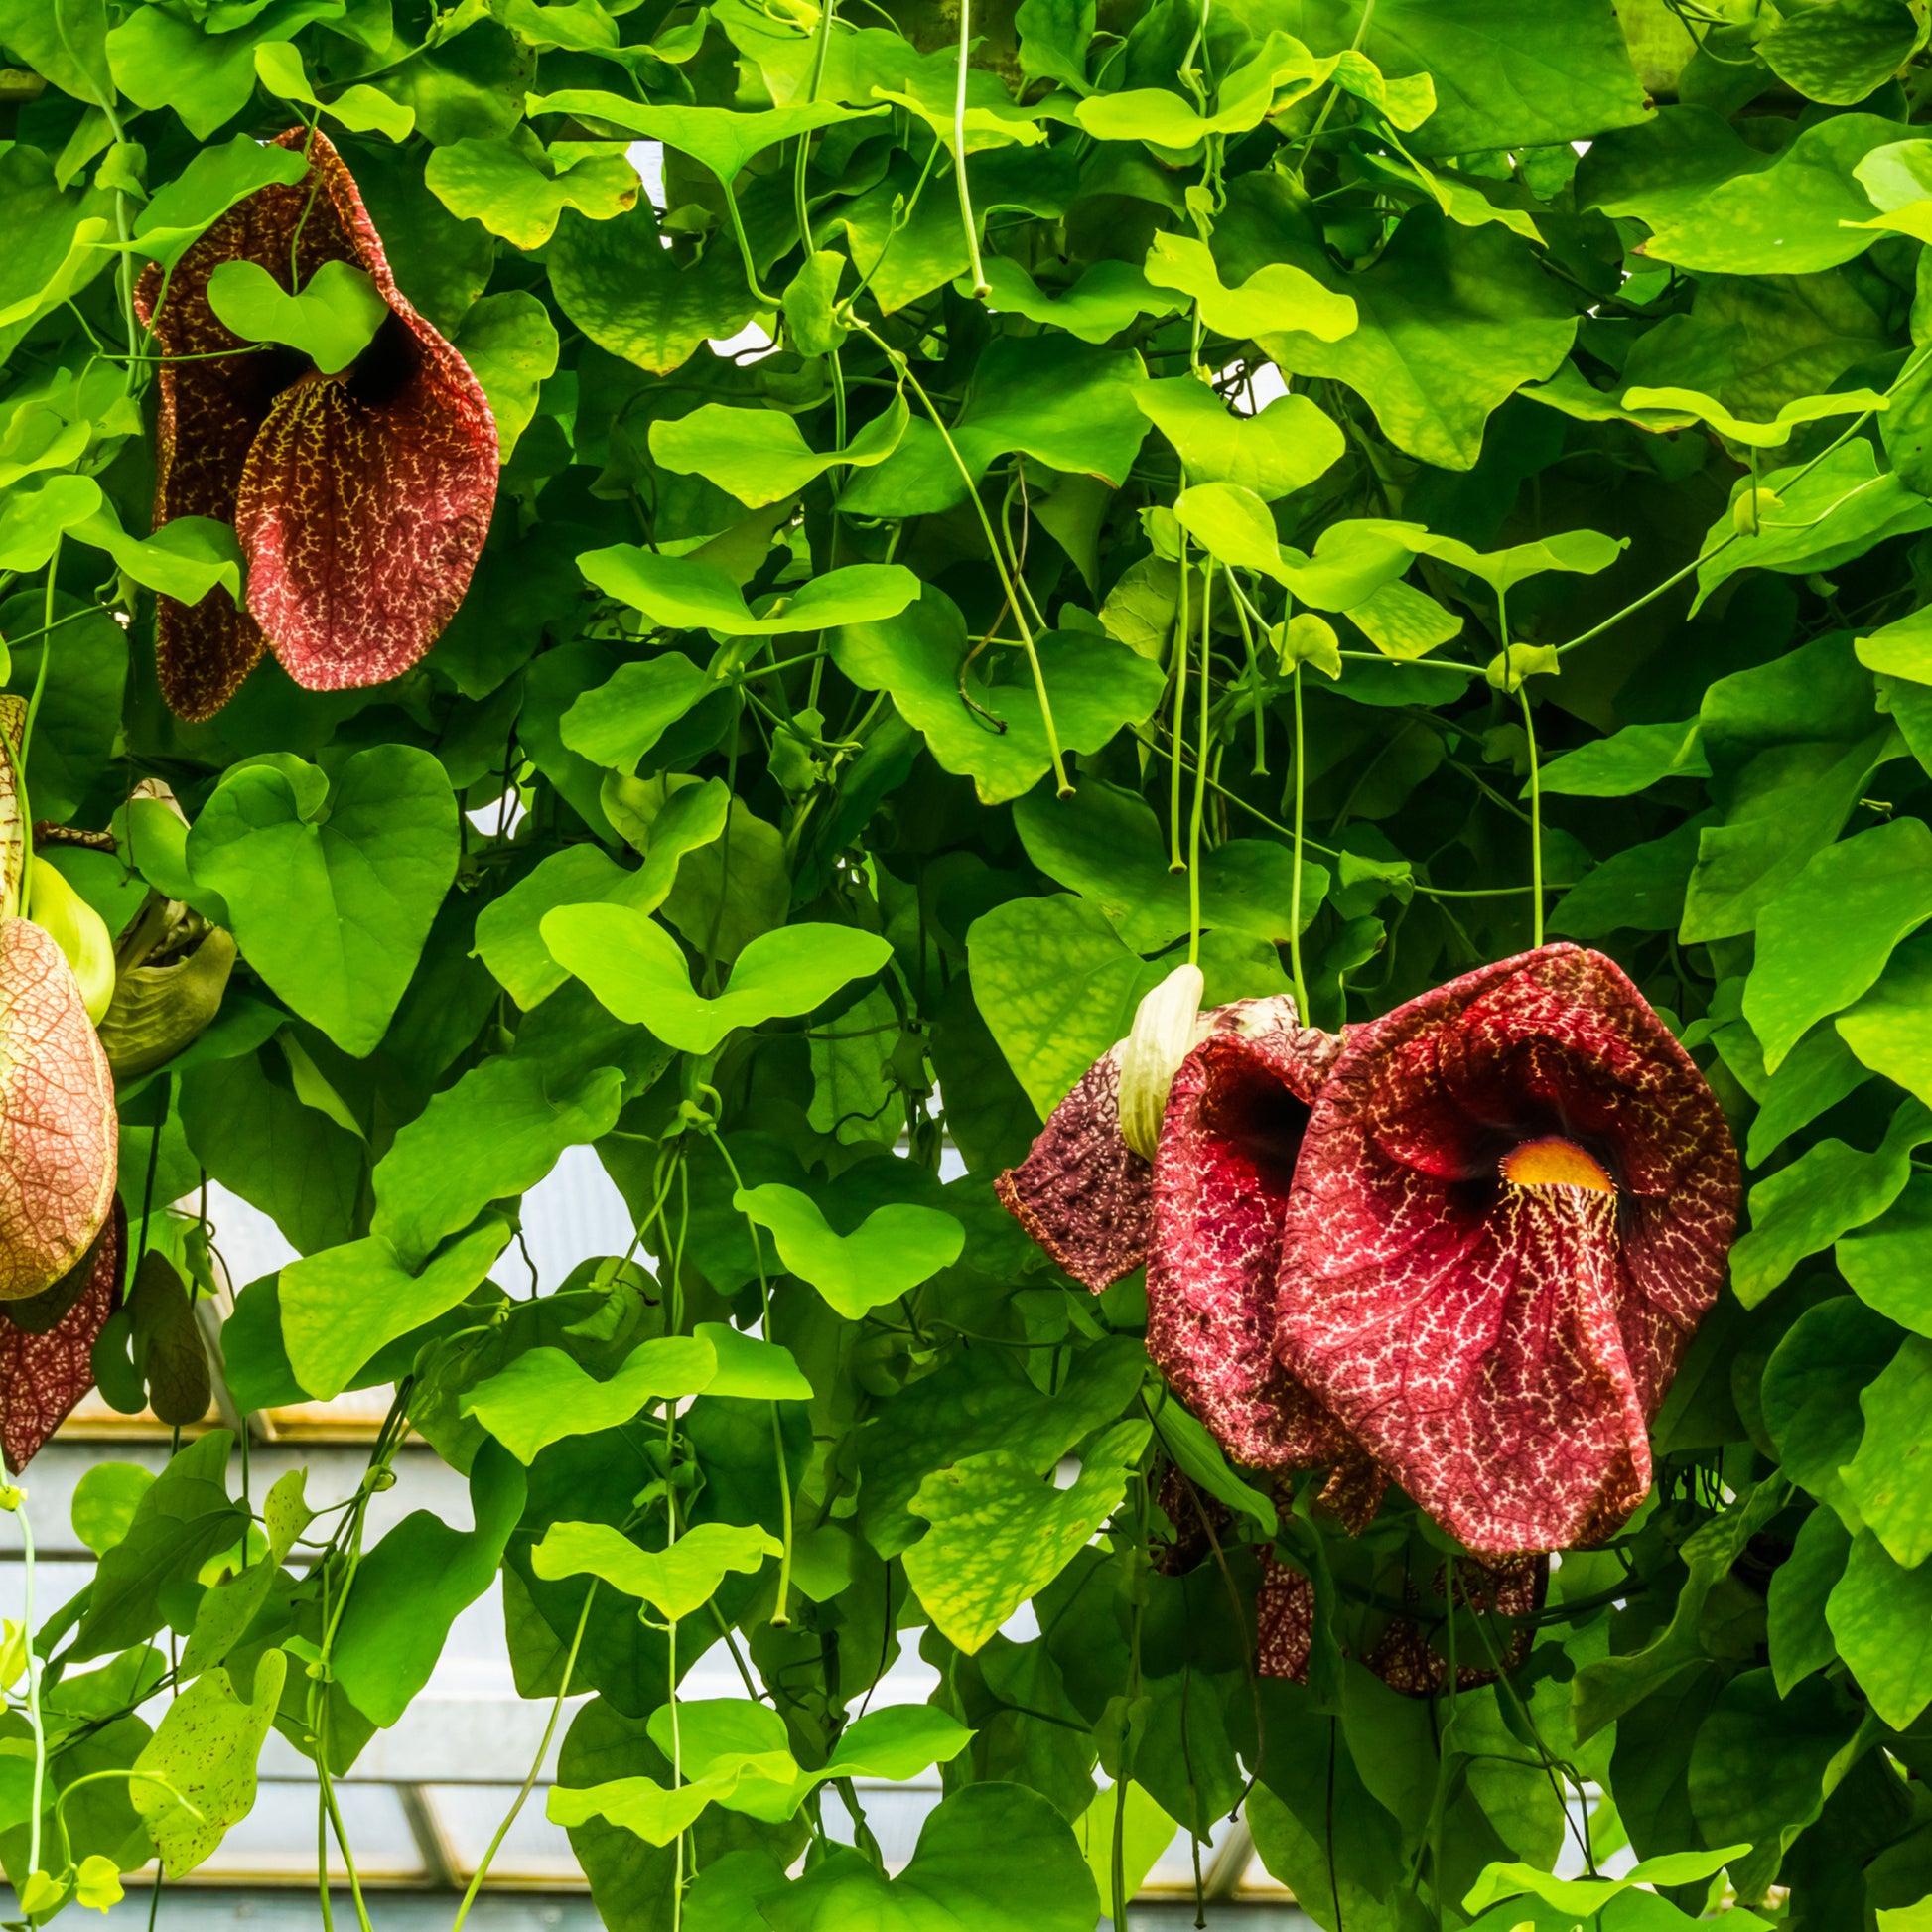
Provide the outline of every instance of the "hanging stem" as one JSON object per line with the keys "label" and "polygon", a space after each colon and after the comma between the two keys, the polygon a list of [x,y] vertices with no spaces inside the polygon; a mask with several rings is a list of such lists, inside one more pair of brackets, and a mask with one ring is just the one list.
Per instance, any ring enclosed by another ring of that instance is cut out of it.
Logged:
{"label": "hanging stem", "polygon": [[[668,1697],[672,1740],[671,1763],[671,1788],[674,1792],[681,1784],[681,1744],[677,1693],[677,1618],[667,1619]],[[672,1900],[672,1932],[680,1932],[682,1896],[684,1881],[686,1833],[680,1830],[675,1841],[675,1862]]]}
{"label": "hanging stem", "polygon": [[[788,1598],[793,1554],[794,1520],[790,1478],[785,1453],[780,1411],[776,1399],[768,1404],[781,1507],[781,1552],[776,1608],[770,1621],[773,1628],[789,1627]],[[770,1339],[771,1317],[768,1276],[762,1257],[761,1229],[747,1213],[746,1222],[754,1250],[760,1288],[764,1334]],[[711,1136],[731,1174],[736,1191],[744,1191],[744,1182],[733,1159],[714,1127]]]}
{"label": "hanging stem", "polygon": [[984,274],[976,219],[968,183],[965,126],[971,23],[971,0],[960,0],[960,33],[953,123],[953,154],[958,197],[968,249],[974,300],[983,300],[991,291]]}
{"label": "hanging stem", "polygon": [[1293,672],[1294,769],[1293,877],[1291,891],[1291,969],[1297,1009],[1302,1026],[1311,1024],[1302,953],[1302,899],[1305,835],[1305,756],[1302,667],[1298,661]]}
{"label": "hanging stem", "polygon": [[535,1785],[566,1702],[599,1580],[593,1577],[578,1620],[551,1715],[529,1770],[516,1797],[495,1832],[466,1891],[450,1931],[460,1932],[499,1848]]}
{"label": "hanging stem", "polygon": [[1201,632],[1199,716],[1195,778],[1189,833],[1188,879],[1189,885],[1189,965],[1198,965],[1201,922],[1200,888],[1200,852],[1209,748],[1211,682],[1210,671],[1211,602],[1215,562],[1210,558],[1204,577]]}
{"label": "hanging stem", "polygon": [[1190,637],[1187,545],[1184,532],[1180,538],[1179,577],[1175,638],[1173,651],[1174,683],[1171,736],[1174,751],[1172,763],[1170,805],[1171,835],[1170,873],[1178,874],[1187,868],[1181,848],[1181,772],[1184,738],[1184,713]]}
{"label": "hanging stem", "polygon": [[1058,796],[1071,796],[1074,788],[1068,778],[1034,634],[1025,615],[1021,595],[1010,572],[1000,541],[971,473],[937,408],[909,367],[909,359],[854,316],[854,325],[884,352],[892,364],[913,391],[945,445],[961,477],[979,520],[1028,656]]}
{"label": "hanging stem", "polygon": [[[813,252],[806,185],[810,136],[809,132],[799,135],[794,164],[794,197],[801,246],[808,261]],[[831,0],[821,9],[815,35],[813,71],[805,97],[806,106],[816,103],[828,57],[831,28],[836,15],[836,5]]]}
{"label": "hanging stem", "polygon": [[777,300],[762,289],[734,189],[730,182],[722,182],[729,214],[741,253],[750,292],[760,307],[768,309],[778,307]]}
{"label": "hanging stem", "polygon": [[30,1875],[40,1869],[43,1797],[47,1767],[47,1749],[41,1702],[39,1665],[33,1646],[37,1553],[26,1506],[26,1490],[10,1485],[0,1486],[0,1505],[15,1515],[21,1530],[24,1565],[23,1642],[26,1656],[28,1716],[34,1743],[28,1871]]}
{"label": "hanging stem", "polygon": [[1544,896],[1541,842],[1540,776],[1532,711],[1525,684],[1519,685],[1518,692],[1528,745],[1531,816],[1533,926],[1533,947],[1540,948],[1544,943]]}

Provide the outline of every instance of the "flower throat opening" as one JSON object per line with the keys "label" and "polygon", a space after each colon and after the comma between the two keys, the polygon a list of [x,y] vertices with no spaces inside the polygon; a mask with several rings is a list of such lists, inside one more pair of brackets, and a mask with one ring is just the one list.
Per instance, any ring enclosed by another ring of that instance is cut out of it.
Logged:
{"label": "flower throat opening", "polygon": [[1568,1185],[1614,1194],[1614,1183],[1597,1160],[1573,1141],[1557,1136],[1548,1136],[1521,1143],[1500,1161],[1500,1173],[1505,1179],[1519,1186]]}

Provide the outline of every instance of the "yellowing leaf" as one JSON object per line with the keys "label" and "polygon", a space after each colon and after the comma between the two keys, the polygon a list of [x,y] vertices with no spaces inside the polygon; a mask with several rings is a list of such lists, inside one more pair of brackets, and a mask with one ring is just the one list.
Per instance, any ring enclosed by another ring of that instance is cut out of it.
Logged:
{"label": "yellowing leaf", "polygon": [[1195,302],[1203,324],[1215,333],[1243,340],[1288,331],[1305,332],[1325,343],[1334,343],[1355,330],[1357,307],[1348,296],[1333,293],[1308,272],[1284,262],[1260,267],[1236,289],[1223,286],[1209,248],[1197,239],[1164,232],[1156,236],[1144,269],[1148,280],[1156,286],[1176,290]]}
{"label": "yellowing leaf", "polygon": [[710,1599],[727,1574],[757,1572],[766,1557],[781,1554],[782,1545],[764,1529],[712,1523],[695,1526],[662,1551],[644,1551],[615,1528],[601,1523],[553,1522],[531,1554],[532,1567],[538,1577],[550,1580],[585,1574],[597,1576],[622,1593],[643,1599],[672,1622],[692,1613]]}
{"label": "yellowing leaf", "polygon": [[257,1758],[280,1701],[288,1659],[283,1650],[265,1650],[256,1666],[250,1703],[236,1698],[225,1669],[207,1669],[175,1698],[135,1762],[135,1770],[153,1775],[129,1780],[129,1797],[160,1852],[168,1877],[178,1879],[201,1863],[218,1847],[228,1827],[247,1815],[255,1800]]}

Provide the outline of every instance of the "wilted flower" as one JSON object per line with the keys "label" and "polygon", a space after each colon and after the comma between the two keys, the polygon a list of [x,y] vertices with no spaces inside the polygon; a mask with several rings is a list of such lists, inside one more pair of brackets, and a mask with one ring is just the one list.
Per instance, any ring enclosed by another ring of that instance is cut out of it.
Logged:
{"label": "wilted flower", "polygon": [[[155,526],[191,514],[233,522],[248,566],[247,610],[236,610],[218,587],[192,607],[160,597],[156,647],[161,692],[182,718],[206,720],[226,704],[268,644],[297,684],[320,691],[371,685],[397,676],[423,656],[460,605],[488,528],[499,467],[494,423],[481,387],[460,354],[400,294],[351,177],[327,137],[300,127],[278,137],[278,146],[307,149],[311,172],[293,185],[267,185],[232,207],[186,251],[165,281],[157,265],[143,272],[136,304],[166,357],[161,367]],[[259,264],[286,288],[292,270],[304,286],[326,262],[345,261],[366,272],[389,313],[362,353],[340,372],[325,374],[292,349],[250,350],[212,312],[207,286],[219,266],[238,261]]]}
{"label": "wilted flower", "polygon": [[1555,1550],[1608,1533],[1641,1501],[1651,1481],[1647,1431],[1695,1325],[1717,1297],[1738,1204],[1738,1163],[1722,1113],[1698,1069],[1625,975],[1606,957],[1571,945],[1555,945],[1475,971],[1350,1033],[1311,1109],[1289,1205],[1274,1344],[1277,1355],[1430,1513],[1475,1551],[1500,1554]]}
{"label": "wilted flower", "polygon": [[131,1079],[165,1064],[201,1035],[216,1016],[238,952],[230,934],[210,925],[185,905],[154,893],[115,948],[116,973],[111,1003],[97,1030],[110,1065],[119,1078]]}

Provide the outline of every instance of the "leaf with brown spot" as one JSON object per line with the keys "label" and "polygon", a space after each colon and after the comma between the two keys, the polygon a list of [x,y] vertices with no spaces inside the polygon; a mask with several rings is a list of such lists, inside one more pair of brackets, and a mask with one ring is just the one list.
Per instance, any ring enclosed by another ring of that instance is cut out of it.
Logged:
{"label": "leaf with brown spot", "polygon": [[269,1648],[256,1665],[252,1702],[243,1704],[233,1693],[226,1669],[207,1669],[173,1702],[136,1762],[136,1770],[151,1776],[130,1779],[130,1796],[161,1856],[168,1877],[179,1878],[206,1860],[219,1845],[227,1828],[249,1814],[255,1799],[257,1759],[280,1699],[287,1667],[286,1652]]}

